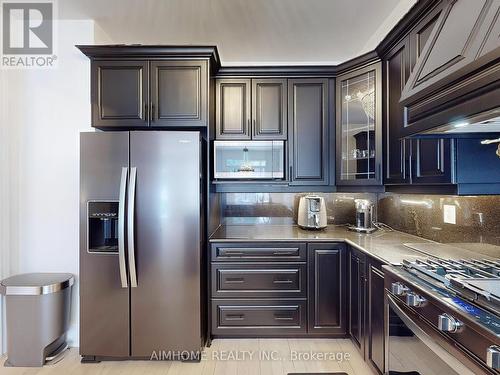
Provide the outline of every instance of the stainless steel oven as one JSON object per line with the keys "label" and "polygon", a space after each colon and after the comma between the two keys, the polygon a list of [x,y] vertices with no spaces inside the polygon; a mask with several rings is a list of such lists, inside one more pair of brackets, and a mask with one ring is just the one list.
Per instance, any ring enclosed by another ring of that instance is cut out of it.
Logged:
{"label": "stainless steel oven", "polygon": [[386,333],[386,361],[388,374],[399,374],[426,375],[430,374],[445,375],[475,375],[472,371],[459,361],[455,355],[451,354],[446,344],[446,339],[420,318],[401,301],[386,293],[385,325]]}

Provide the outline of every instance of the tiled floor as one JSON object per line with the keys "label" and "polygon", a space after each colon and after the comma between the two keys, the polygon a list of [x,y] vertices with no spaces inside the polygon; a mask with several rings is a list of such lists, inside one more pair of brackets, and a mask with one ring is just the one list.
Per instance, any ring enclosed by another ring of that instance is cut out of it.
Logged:
{"label": "tiled floor", "polygon": [[[285,375],[296,372],[344,372],[350,375],[367,375],[372,373],[368,366],[364,363],[358,351],[348,339],[234,339],[214,340],[211,347],[206,349],[203,360],[199,363],[185,363],[165,361],[140,361],[102,362],[98,364],[80,364],[78,352],[76,348],[70,350],[62,361],[54,365],[41,368],[8,368],[0,367],[0,374],[11,375],[43,375],[47,374],[62,375],[89,375],[93,374],[106,375],[172,375],[176,374],[189,375]],[[314,353],[316,358],[310,358]]]}

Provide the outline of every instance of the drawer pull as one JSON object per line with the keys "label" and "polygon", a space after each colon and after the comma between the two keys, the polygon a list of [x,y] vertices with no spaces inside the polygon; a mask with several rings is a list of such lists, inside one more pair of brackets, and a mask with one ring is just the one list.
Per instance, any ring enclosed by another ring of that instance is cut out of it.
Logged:
{"label": "drawer pull", "polygon": [[291,249],[289,250],[275,250],[273,253],[273,255],[295,255],[298,251],[298,249]]}
{"label": "drawer pull", "polygon": [[272,282],[275,284],[289,284],[293,283],[293,280],[287,279],[276,279]]}
{"label": "drawer pull", "polygon": [[227,278],[225,281],[226,284],[228,284],[243,283],[244,282],[244,278]]}
{"label": "drawer pull", "polygon": [[281,315],[275,315],[274,319],[278,321],[289,321],[293,320],[293,317]]}
{"label": "drawer pull", "polygon": [[225,251],[224,253],[229,256],[240,255],[244,255],[244,253],[240,251]]}
{"label": "drawer pull", "polygon": [[244,314],[227,314],[225,318],[226,321],[239,321],[244,320]]}

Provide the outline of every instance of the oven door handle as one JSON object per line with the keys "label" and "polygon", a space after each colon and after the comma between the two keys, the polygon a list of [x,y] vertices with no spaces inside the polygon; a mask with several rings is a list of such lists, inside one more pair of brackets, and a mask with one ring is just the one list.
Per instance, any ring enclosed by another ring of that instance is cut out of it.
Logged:
{"label": "oven door handle", "polygon": [[456,358],[449,353],[426,333],[423,329],[418,326],[418,324],[413,321],[397,303],[395,299],[389,294],[387,294],[388,302],[389,305],[404,323],[415,335],[419,339],[434,353],[446,363],[451,368],[459,374],[469,375],[475,375],[469,368],[464,365]]}

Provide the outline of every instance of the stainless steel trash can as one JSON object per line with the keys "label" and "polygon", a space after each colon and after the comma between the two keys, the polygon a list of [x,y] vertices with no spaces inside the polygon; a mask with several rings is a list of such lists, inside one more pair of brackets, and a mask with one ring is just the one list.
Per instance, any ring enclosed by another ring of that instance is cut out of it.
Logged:
{"label": "stainless steel trash can", "polygon": [[66,335],[69,326],[70,316],[71,293],[74,280],[73,274],[59,273],[29,273],[12,276],[0,282],[0,293],[5,295],[6,305],[7,337],[7,353],[8,357],[4,365],[19,367],[42,367],[46,362],[55,361],[67,350]]}

